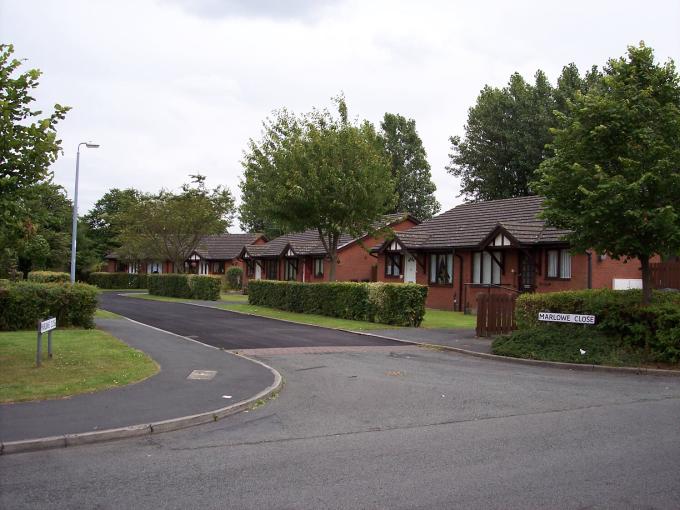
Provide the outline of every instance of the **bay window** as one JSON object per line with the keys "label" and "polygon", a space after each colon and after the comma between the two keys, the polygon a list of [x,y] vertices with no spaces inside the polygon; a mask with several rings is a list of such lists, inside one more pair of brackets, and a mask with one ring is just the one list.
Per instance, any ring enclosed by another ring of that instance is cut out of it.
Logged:
{"label": "bay window", "polygon": [[284,264],[284,279],[289,281],[297,279],[298,263],[298,259],[285,259]]}

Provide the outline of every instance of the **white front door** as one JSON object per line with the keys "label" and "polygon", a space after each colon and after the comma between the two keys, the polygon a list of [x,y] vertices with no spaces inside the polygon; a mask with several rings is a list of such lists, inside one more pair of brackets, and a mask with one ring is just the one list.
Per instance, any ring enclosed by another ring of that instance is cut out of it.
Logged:
{"label": "white front door", "polygon": [[406,255],[405,259],[404,280],[405,283],[416,283],[416,259],[411,255]]}
{"label": "white front door", "polygon": [[259,263],[255,262],[255,278],[256,280],[260,280],[261,278],[261,267]]}

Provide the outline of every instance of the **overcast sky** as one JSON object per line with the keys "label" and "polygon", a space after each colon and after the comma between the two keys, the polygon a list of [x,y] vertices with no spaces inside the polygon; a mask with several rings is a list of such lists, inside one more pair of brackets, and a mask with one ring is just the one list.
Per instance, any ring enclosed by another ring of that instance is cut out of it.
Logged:
{"label": "overcast sky", "polygon": [[486,2],[291,0],[110,0],[0,0],[0,41],[15,44],[15,56],[27,59],[26,69],[36,67],[44,72],[36,97],[45,109],[56,102],[74,107],[58,128],[65,152],[54,166],[55,180],[72,194],[77,143],[93,139],[102,147],[81,154],[80,213],[87,211],[109,188],[135,187],[147,191],[178,188],[192,172],[207,175],[209,185],[227,185],[237,197],[242,154],[249,138],[259,136],[263,118],[282,106],[302,114],[314,107],[331,107],[330,98],[344,90],[352,116],[378,123],[386,111],[414,118],[426,149],[443,211],[461,202],[458,181],[445,172],[452,135],[463,134],[468,110],[485,84],[503,86],[515,70],[530,80],[537,68],[543,69],[553,83],[564,65],[574,61],[581,70],[625,54],[627,45],[643,40],[654,49],[659,62],[680,57],[680,1],[490,1]]}

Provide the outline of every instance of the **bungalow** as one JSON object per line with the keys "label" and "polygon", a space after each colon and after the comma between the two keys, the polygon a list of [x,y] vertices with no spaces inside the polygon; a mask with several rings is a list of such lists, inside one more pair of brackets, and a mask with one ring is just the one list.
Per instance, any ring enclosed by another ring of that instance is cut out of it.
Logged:
{"label": "bungalow", "polygon": [[380,281],[420,283],[429,287],[427,306],[442,309],[465,311],[476,310],[476,298],[479,293],[500,292],[510,293],[531,292],[548,292],[592,288],[622,288],[635,287],[641,285],[641,274],[638,260],[618,261],[590,250],[583,253],[571,254],[569,244],[564,238],[568,231],[550,227],[538,217],[542,207],[543,197],[531,196],[460,205],[427,221],[376,246],[373,251],[378,254],[378,273]]}
{"label": "bungalow", "polygon": [[[284,235],[260,245],[251,244],[244,247],[241,253],[244,271],[244,282],[249,278],[258,279],[285,280],[308,282],[329,281],[330,263],[326,251],[316,229],[303,232]],[[369,252],[370,248],[384,240],[383,236],[374,237],[367,235],[357,238],[344,234],[339,238],[336,272],[336,281],[377,281],[377,257]],[[419,224],[417,219],[405,212],[385,215],[376,228],[390,227],[394,232],[403,232]]]}
{"label": "bungalow", "polygon": [[[240,266],[242,262],[237,258],[245,246],[263,244],[268,240],[264,235],[255,233],[251,234],[226,234],[207,236],[201,240],[200,244],[191,254],[185,262],[185,272],[197,274],[208,274],[223,275],[230,266]],[[105,257],[108,263],[107,268],[108,272],[121,271],[132,273],[170,273],[175,272],[174,264],[169,261],[126,262],[121,261],[119,255],[114,252]]]}

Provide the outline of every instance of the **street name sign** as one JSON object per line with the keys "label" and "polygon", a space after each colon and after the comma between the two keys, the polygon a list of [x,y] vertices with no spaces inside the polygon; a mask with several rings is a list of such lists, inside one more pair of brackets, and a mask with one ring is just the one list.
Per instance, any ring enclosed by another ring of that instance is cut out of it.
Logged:
{"label": "street name sign", "polygon": [[595,324],[595,315],[566,314],[565,313],[543,312],[539,312],[538,317],[538,321],[584,324],[588,324],[590,325]]}
{"label": "street name sign", "polygon": [[49,318],[43,321],[40,321],[39,326],[39,331],[41,334],[49,331],[52,330],[56,329],[57,326],[56,317],[52,317],[54,318]]}

